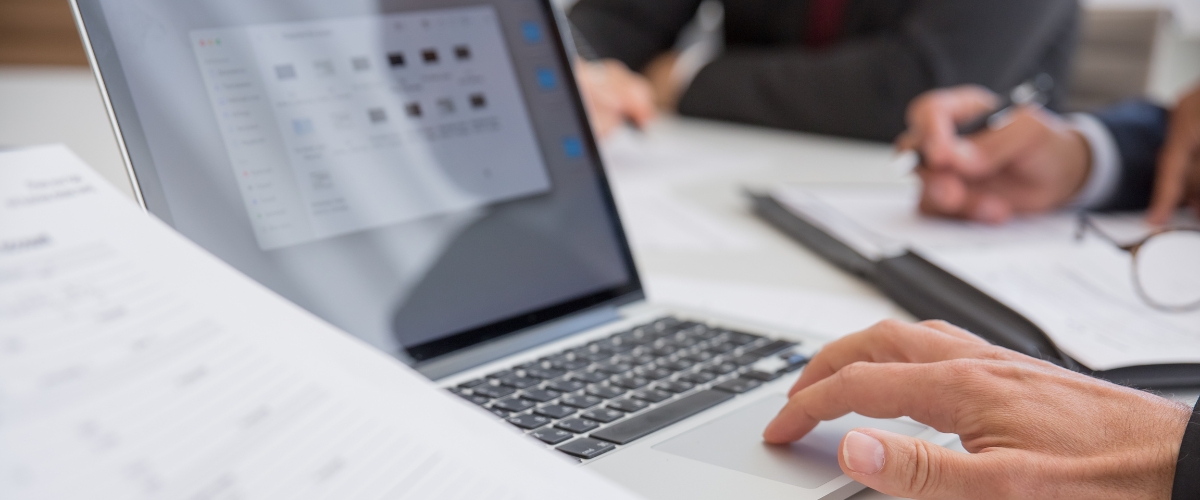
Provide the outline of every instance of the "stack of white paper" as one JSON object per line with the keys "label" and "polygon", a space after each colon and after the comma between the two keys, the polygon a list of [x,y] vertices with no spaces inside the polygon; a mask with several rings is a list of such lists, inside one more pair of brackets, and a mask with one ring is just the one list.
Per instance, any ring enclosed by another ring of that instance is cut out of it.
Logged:
{"label": "stack of white paper", "polygon": [[328,325],[229,268],[139,210],[64,149],[55,147],[0,154],[0,499],[46,498],[333,499],[434,498],[442,499],[575,498],[628,499],[626,492],[563,461],[478,409],[438,389],[402,364]]}

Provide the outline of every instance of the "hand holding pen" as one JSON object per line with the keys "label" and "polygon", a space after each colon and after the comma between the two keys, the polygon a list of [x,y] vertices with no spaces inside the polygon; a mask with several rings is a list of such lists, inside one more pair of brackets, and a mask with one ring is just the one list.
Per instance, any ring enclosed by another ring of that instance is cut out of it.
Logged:
{"label": "hand holding pen", "polygon": [[1060,117],[1042,108],[1049,86],[1035,81],[1020,86],[1005,100],[978,86],[965,86],[928,92],[914,100],[908,111],[909,128],[897,141],[898,150],[912,152],[923,187],[920,208],[925,213],[1001,224],[1016,215],[1052,210],[1068,204],[1082,188],[1090,168],[1090,149],[1085,139]]}

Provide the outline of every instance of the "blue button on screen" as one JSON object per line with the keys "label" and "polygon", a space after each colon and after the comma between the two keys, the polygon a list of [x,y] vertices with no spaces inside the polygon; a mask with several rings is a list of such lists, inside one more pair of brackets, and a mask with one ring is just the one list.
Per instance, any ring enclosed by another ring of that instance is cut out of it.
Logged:
{"label": "blue button on screen", "polygon": [[568,137],[563,139],[563,145],[564,151],[567,157],[573,159],[583,158],[584,154],[584,149],[582,141],[577,137]]}
{"label": "blue button on screen", "polygon": [[527,42],[533,44],[540,43],[543,41],[543,37],[541,27],[536,23],[532,21],[526,21],[521,24],[522,33]]}
{"label": "blue button on screen", "polygon": [[557,78],[554,69],[543,67],[541,68],[537,68],[536,72],[538,84],[543,90],[554,90],[557,86]]}

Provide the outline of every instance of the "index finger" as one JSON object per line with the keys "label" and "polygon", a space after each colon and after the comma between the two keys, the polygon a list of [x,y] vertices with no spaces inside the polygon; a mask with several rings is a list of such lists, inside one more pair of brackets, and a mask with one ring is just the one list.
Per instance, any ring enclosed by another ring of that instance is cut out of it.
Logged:
{"label": "index finger", "polygon": [[910,107],[907,118],[910,131],[903,136],[903,143],[897,143],[898,147],[906,147],[923,152],[928,167],[938,169],[956,169],[961,161],[962,140],[957,134],[957,124],[968,121],[994,108],[997,102],[996,96],[983,87],[973,86],[964,86],[930,92],[918,98]]}
{"label": "index finger", "polygon": [[787,404],[763,432],[763,439],[770,443],[788,443],[802,438],[822,421],[832,420],[853,412],[872,418],[894,418],[907,416],[943,432],[955,432],[957,408],[965,399],[957,394],[964,385],[960,380],[961,368],[948,362],[919,364],[903,363],[869,363],[861,362],[844,367],[835,374],[791,396]]}
{"label": "index finger", "polygon": [[948,325],[937,324],[938,328],[931,328],[928,324],[917,325],[891,320],[885,320],[861,332],[845,337],[827,345],[811,359],[789,392],[791,396],[836,373],[843,368],[857,362],[877,362],[929,363],[968,357],[987,359],[1015,359],[1016,353],[993,346],[978,338],[965,333],[947,333]]}

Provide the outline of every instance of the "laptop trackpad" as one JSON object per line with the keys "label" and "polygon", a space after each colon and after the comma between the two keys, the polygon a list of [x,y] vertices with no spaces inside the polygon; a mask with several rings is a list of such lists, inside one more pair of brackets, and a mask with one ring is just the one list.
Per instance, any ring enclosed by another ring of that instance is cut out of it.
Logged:
{"label": "laptop trackpad", "polygon": [[926,430],[924,426],[905,421],[872,419],[852,414],[833,421],[821,423],[814,431],[801,440],[790,445],[775,446],[764,444],[761,434],[766,425],[786,403],[784,395],[774,395],[662,443],[654,445],[653,449],[737,471],[809,489],[816,488],[842,475],[837,458],[838,446],[843,436],[850,430],[857,427],[872,427],[910,436],[914,436]]}

